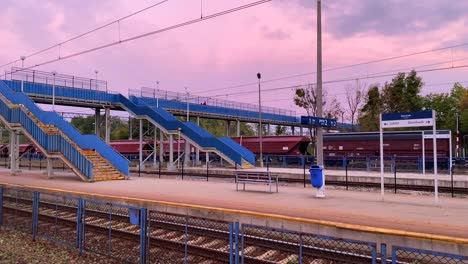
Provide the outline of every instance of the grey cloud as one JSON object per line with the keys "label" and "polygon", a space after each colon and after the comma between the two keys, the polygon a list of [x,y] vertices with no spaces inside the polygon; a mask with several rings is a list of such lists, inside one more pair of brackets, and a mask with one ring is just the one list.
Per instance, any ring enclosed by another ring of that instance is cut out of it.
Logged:
{"label": "grey cloud", "polygon": [[[463,17],[468,9],[468,1],[451,1],[425,0],[423,1],[411,0],[404,1],[400,0],[342,0],[333,2],[333,8],[326,9],[329,12],[326,23],[331,33],[338,37],[347,37],[360,32],[374,32],[389,35],[395,35],[403,33],[416,33],[428,31],[441,28],[448,23],[459,19]],[[352,7],[352,12],[346,13],[340,10],[340,2],[348,8]],[[332,5],[324,1],[325,6]]]}
{"label": "grey cloud", "polygon": [[288,39],[290,38],[290,34],[280,29],[272,30],[271,31],[268,27],[264,26],[261,30],[264,37],[268,39],[277,40],[283,40]]}

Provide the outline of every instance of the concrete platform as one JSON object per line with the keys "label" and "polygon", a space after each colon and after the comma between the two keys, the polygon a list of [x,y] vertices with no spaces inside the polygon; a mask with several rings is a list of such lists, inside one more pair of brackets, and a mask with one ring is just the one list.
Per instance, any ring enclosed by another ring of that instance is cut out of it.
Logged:
{"label": "concrete platform", "polygon": [[[397,172],[397,185],[407,185],[430,186],[434,186],[433,173],[427,173],[424,175],[421,173],[417,173]],[[374,171],[348,170],[348,181],[351,183],[380,183],[380,172]],[[304,170],[300,168],[270,168],[271,172],[278,175],[282,179],[289,179],[297,181],[302,181],[304,177]],[[344,182],[346,177],[346,172],[343,170],[326,170],[326,179],[330,181],[335,181]],[[455,188],[468,188],[468,175],[454,175],[453,178]],[[224,168],[209,168],[209,174],[214,175],[222,175],[234,177],[234,169]],[[439,186],[442,187],[451,187],[451,176],[441,172],[438,176]],[[206,172],[206,168],[194,167],[183,168],[186,174],[194,173],[205,174]],[[394,185],[394,174],[387,171],[384,175],[384,180],[386,184]],[[266,171],[266,168],[254,168],[252,169],[248,169],[248,171]],[[151,168],[147,168],[147,172],[158,174],[158,171]],[[306,180],[309,181],[309,172],[306,167]]]}
{"label": "concrete platform", "polygon": [[468,239],[468,199],[440,197],[440,205],[436,208],[433,196],[422,196],[386,193],[384,202],[378,193],[334,190],[327,190],[327,199],[319,199],[314,197],[315,191],[311,188],[280,186],[279,193],[266,193],[267,186],[257,185],[247,185],[247,191],[235,191],[235,183],[184,180],[145,178],[132,177],[131,180],[89,183],[82,182],[73,175],[64,173],[51,180],[46,179],[45,175],[37,171],[24,171],[16,176],[11,176],[3,169],[0,173],[0,182],[6,183],[59,189],[80,192],[181,203],[213,207],[251,211],[309,219],[322,220],[373,227],[395,229],[407,231],[458,237]]}
{"label": "concrete platform", "polygon": [[82,182],[74,174],[58,172],[54,179],[48,179],[41,171],[24,171],[16,176],[10,176],[8,171],[0,170],[0,184],[8,187],[69,194],[80,197],[124,204],[170,213],[251,224],[357,240],[374,242],[378,244],[387,243],[387,254],[391,254],[392,245],[437,251],[468,256],[468,199],[440,197],[440,206],[434,206],[434,196],[422,196],[386,193],[384,202],[379,193],[333,190],[327,190],[327,198],[323,199],[315,198],[315,191],[311,188],[280,186],[279,193],[267,193],[267,186],[248,185],[245,191],[235,191],[235,183],[222,181],[212,182],[198,180],[163,179],[144,177],[133,177],[129,180],[89,183]]}

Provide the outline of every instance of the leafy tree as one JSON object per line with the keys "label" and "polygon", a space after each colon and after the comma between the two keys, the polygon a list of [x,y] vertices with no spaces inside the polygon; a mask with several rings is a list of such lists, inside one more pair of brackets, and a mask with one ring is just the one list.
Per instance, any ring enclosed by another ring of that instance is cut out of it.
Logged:
{"label": "leafy tree", "polygon": [[405,73],[401,73],[397,74],[397,76],[393,78],[391,83],[386,83],[382,91],[382,98],[383,108],[384,112],[388,113],[397,112],[410,112],[421,111],[423,106],[423,98],[419,95],[423,85],[422,78],[417,75],[416,71],[412,70],[407,76]]}
{"label": "leafy tree", "polygon": [[438,129],[449,129],[455,132],[456,128],[456,118],[457,106],[456,99],[447,93],[433,94],[431,93],[423,98],[423,105],[425,109],[431,109],[436,111],[436,123]]}
{"label": "leafy tree", "polygon": [[286,134],[287,128],[286,126],[277,125],[275,128],[275,135],[277,136]]}
{"label": "leafy tree", "polygon": [[382,99],[379,91],[379,87],[376,85],[372,85],[368,91],[367,95],[365,99],[365,104],[361,110],[359,121],[361,128],[361,130],[366,131],[375,131],[379,129],[379,116],[382,111]]}
{"label": "leafy tree", "polygon": [[[226,127],[226,123],[224,120],[206,119],[201,118],[200,121],[200,126],[205,129],[212,134],[217,137],[225,137],[226,135],[227,128]],[[242,122],[240,124],[240,135],[243,136],[252,136],[256,135],[256,133],[253,128],[249,124]],[[232,121],[231,123],[230,136],[235,138],[236,134],[236,129],[235,125],[234,127]]]}
{"label": "leafy tree", "polygon": [[93,116],[85,116],[87,117],[81,116],[77,116],[79,117],[73,117],[71,121],[71,124],[83,134],[94,134],[95,128],[95,117]]}
{"label": "leafy tree", "polygon": [[[317,93],[316,89],[317,88],[312,85],[308,85],[307,88],[297,88],[295,92],[294,101],[295,104],[300,107],[306,110],[308,116],[317,116]],[[322,92],[322,96],[323,100],[322,102],[322,106],[323,108],[326,104],[326,99],[325,101],[326,94]]]}

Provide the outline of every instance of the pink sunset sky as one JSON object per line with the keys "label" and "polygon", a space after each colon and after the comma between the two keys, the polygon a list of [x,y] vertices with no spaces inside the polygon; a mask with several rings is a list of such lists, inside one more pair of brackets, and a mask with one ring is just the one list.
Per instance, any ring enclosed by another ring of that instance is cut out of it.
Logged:
{"label": "pink sunset sky", "polygon": [[[247,103],[258,103],[256,73],[261,72],[264,81],[290,76],[314,72],[316,68],[316,0],[274,0],[269,3],[196,24],[140,39],[34,69],[93,78],[95,69],[99,71],[97,78],[108,81],[110,89],[127,95],[127,89],[138,89],[143,86],[155,87],[158,80],[160,89],[184,92],[186,86],[190,93]],[[468,1],[409,0],[323,0],[323,57],[324,69],[348,65],[468,42]],[[85,0],[25,1],[3,0],[0,10],[0,65],[4,64],[119,18],[157,2],[148,0]],[[169,1],[126,20],[120,21],[120,35],[122,39],[190,20],[248,3],[255,0],[203,0],[202,9],[200,0],[169,0]],[[353,79],[375,73],[430,69],[468,64],[468,45],[447,50],[340,70],[324,72],[324,80]],[[468,67],[421,74],[426,84],[422,94],[433,92],[449,92],[455,81],[468,83]],[[62,46],[59,52],[63,56],[118,40],[118,25],[114,24],[97,32]],[[305,112],[292,105],[293,88],[262,93],[263,104],[296,111],[298,116]],[[263,83],[262,89],[308,84],[317,81],[314,73],[299,77]],[[346,110],[344,88],[354,81],[324,84],[329,98],[336,97]],[[59,50],[56,48],[25,60],[27,66],[57,58]],[[359,80],[367,84],[388,82],[392,77]],[[0,68],[2,73],[13,65]],[[231,95],[243,91],[252,93]],[[13,66],[22,66],[20,62]]]}

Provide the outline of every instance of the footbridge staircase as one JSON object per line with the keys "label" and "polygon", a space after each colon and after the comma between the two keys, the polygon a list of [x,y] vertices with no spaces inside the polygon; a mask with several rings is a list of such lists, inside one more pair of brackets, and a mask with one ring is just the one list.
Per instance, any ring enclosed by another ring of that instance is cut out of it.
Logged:
{"label": "footbridge staircase", "polygon": [[[170,113],[161,108],[148,106],[142,99],[134,96],[125,97],[121,94],[96,89],[92,89],[93,82],[89,80],[89,85],[87,89],[77,87],[78,79],[68,79],[60,85],[50,83],[51,76],[49,72],[49,79],[48,83],[39,82],[30,76],[23,76],[21,80],[15,79],[4,81],[11,89],[26,98],[28,97],[36,102],[45,103],[51,103],[53,96],[55,104],[100,108],[108,108],[114,110],[120,110],[127,111],[135,117],[147,120],[167,134],[179,135],[184,139],[194,146],[205,152],[214,152],[232,165],[238,165],[241,167],[252,167],[255,163],[255,158],[254,154],[229,138],[217,138],[193,122],[182,122]],[[48,73],[41,72],[43,76]],[[98,144],[105,144],[102,141]],[[53,124],[52,121],[47,124]],[[36,81],[28,81],[32,79]]]}
{"label": "footbridge staircase", "polygon": [[56,113],[44,111],[37,106],[25,93],[18,91],[16,82],[0,80],[0,119],[11,131],[19,130],[33,142],[47,158],[59,158],[72,169],[71,170],[83,180],[92,182],[97,181],[123,179],[127,177],[129,173],[129,162],[122,156],[107,145],[99,138],[93,135],[82,135],[75,128]]}

